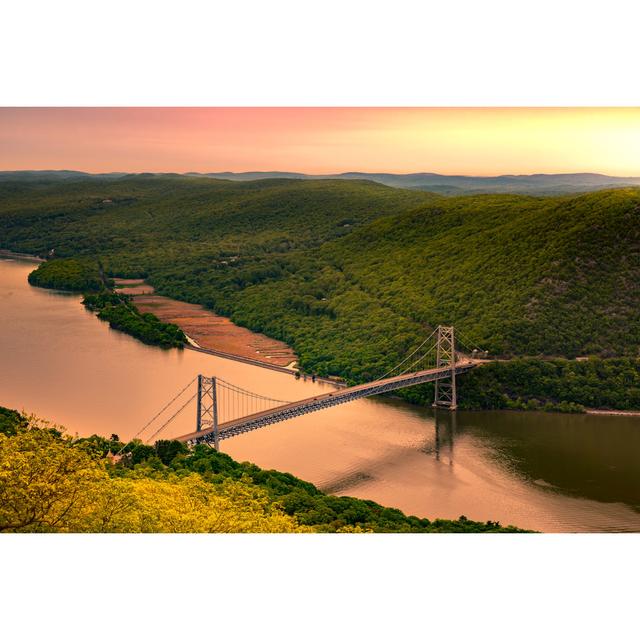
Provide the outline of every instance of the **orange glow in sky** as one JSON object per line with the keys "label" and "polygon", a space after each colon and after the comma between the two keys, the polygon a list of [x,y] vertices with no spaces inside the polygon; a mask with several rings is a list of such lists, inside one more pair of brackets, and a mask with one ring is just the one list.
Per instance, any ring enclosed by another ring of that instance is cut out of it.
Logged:
{"label": "orange glow in sky", "polygon": [[596,172],[622,176],[640,176],[640,108],[249,108],[0,108],[0,170],[39,169],[73,169],[91,172],[292,171],[318,174],[351,171],[409,173],[422,171],[449,174],[486,175],[529,173]]}

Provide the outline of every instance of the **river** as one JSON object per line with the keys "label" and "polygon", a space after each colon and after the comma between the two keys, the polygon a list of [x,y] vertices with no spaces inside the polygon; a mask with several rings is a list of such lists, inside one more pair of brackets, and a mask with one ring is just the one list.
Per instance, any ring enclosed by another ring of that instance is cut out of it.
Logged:
{"label": "river", "polygon": [[[361,399],[221,442],[222,450],[238,460],[249,460],[263,467],[288,471],[332,493],[370,499],[418,516],[456,518],[462,514],[474,520],[494,520],[544,532],[640,531],[640,417],[503,412],[437,412],[390,398]],[[36,266],[28,261],[0,259],[0,405],[31,412],[65,426],[70,434],[133,437],[164,404],[199,373],[218,376],[231,383],[269,397],[296,401],[331,389],[328,384],[301,380],[275,371],[191,351],[162,351],[109,328],[81,305],[80,296],[34,288],[27,283],[27,274]],[[196,422],[193,403],[162,433],[163,437],[192,431]],[[143,439],[154,434],[155,424],[143,433]]]}

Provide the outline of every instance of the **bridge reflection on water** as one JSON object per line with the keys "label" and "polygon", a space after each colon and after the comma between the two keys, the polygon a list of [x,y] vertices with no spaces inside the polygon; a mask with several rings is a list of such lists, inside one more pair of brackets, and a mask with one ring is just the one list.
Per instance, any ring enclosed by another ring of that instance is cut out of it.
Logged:
{"label": "bridge reflection on water", "polygon": [[457,423],[457,414],[454,412],[447,415],[446,418],[442,415],[443,412],[436,410],[434,418],[434,446],[433,450],[436,460],[440,461],[441,457],[441,449],[445,447],[449,465],[453,465],[454,455],[454,444],[456,435]]}
{"label": "bridge reflection on water", "polygon": [[[340,495],[353,495],[395,505],[409,513],[454,518],[462,514],[481,520],[482,504],[491,504],[493,511],[489,519],[513,523],[526,528],[550,532],[575,531],[640,531],[640,466],[636,463],[640,452],[640,422],[637,418],[585,415],[527,412],[486,411],[479,412],[431,410],[413,407],[406,409],[424,424],[421,437],[396,448],[375,449],[377,455],[354,461],[347,471],[319,484],[322,489]],[[393,405],[393,399],[379,399],[380,404]]]}

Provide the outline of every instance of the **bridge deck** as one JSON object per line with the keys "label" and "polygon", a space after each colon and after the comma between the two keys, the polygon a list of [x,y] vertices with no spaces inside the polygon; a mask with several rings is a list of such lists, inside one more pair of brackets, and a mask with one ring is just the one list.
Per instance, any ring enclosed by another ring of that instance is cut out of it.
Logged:
{"label": "bridge deck", "polygon": [[[361,398],[450,377],[451,373],[451,367],[443,367],[426,370],[415,373],[405,374],[338,390],[333,392],[301,400],[236,419],[219,425],[218,429],[220,441],[246,432],[312,412]],[[208,428],[175,438],[183,442],[209,442],[214,440],[213,428]],[[459,362],[455,368],[456,374],[463,373],[477,365],[472,360]]]}

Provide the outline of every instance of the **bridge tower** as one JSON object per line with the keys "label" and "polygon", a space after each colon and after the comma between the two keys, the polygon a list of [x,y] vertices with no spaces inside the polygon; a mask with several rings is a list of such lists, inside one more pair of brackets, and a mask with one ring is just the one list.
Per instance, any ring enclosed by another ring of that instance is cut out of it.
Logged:
{"label": "bridge tower", "polygon": [[456,359],[454,326],[439,325],[437,331],[437,368],[450,367],[451,371],[451,378],[435,381],[435,391],[433,408],[447,408],[453,411],[457,409],[456,378],[456,372],[455,367]]}
{"label": "bridge tower", "polygon": [[217,452],[219,448],[218,415],[217,386],[216,377],[207,377],[200,374],[198,378],[197,407],[197,420],[196,431],[200,431],[204,428],[212,428],[214,437],[214,446]]}

